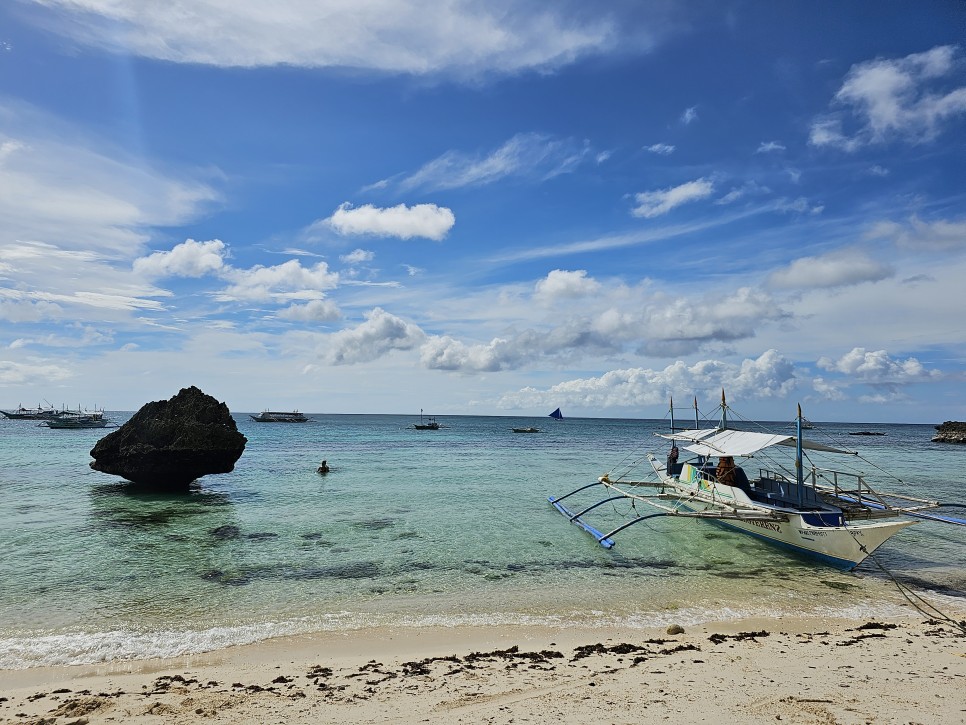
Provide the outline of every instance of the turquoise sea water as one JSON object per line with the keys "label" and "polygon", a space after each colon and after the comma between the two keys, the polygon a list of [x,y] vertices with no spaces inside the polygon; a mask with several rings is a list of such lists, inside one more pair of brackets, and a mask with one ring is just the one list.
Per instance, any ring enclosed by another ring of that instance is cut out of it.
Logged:
{"label": "turquoise sea water", "polygon": [[[0,420],[0,512],[0,669],[184,654],[286,634],[377,626],[524,624],[649,627],[763,615],[889,616],[910,611],[888,576],[869,561],[852,573],[837,572],[702,521],[662,518],[639,524],[619,535],[617,548],[606,551],[546,502],[598,478],[635,450],[665,451],[654,433],[667,431],[668,421],[489,417],[440,417],[440,431],[414,431],[412,416],[317,415],[307,424],[262,424],[234,414],[249,442],[233,473],[202,477],[186,495],[143,494],[116,477],[90,470],[89,449],[111,430],[47,430],[30,421]],[[930,443],[931,425],[819,424],[824,435],[871,429],[887,435],[839,439],[904,479],[883,487],[942,501],[966,502],[966,447]],[[958,620],[966,617],[966,528],[921,523],[892,538],[875,556],[896,577]],[[597,520],[617,524],[630,512],[626,504],[606,505]],[[539,426],[540,434],[513,434],[511,427]],[[326,477],[315,472],[323,457],[333,469]],[[122,423],[131,413],[107,413]]]}

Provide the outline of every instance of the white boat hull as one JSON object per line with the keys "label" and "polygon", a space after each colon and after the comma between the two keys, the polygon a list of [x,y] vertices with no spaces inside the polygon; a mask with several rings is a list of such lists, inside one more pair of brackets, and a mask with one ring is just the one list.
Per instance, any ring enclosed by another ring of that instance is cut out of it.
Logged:
{"label": "white boat hull", "polygon": [[[815,526],[808,523],[799,514],[789,514],[787,521],[759,519],[742,519],[720,518],[711,519],[714,523],[749,534],[773,544],[815,557],[837,568],[849,570],[858,565],[887,540],[902,529],[918,522],[910,520],[898,520],[886,522],[872,522],[842,526]],[[710,504],[692,498],[683,509],[690,511],[711,511],[720,510]]]}

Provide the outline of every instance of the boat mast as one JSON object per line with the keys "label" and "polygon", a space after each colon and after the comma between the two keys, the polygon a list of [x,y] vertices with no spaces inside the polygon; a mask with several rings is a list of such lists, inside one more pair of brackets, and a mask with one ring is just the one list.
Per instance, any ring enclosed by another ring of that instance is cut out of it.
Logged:
{"label": "boat mast", "polygon": [[796,457],[795,461],[796,473],[796,479],[798,486],[798,505],[802,506],[804,502],[804,483],[803,460],[802,425],[803,420],[800,402],[797,407],[796,428]]}
{"label": "boat mast", "polygon": [[693,404],[695,416],[695,430],[700,429],[699,420],[698,405],[696,395],[693,400]]}
{"label": "boat mast", "polygon": [[728,428],[727,417],[727,406],[726,402],[724,389],[722,387],[721,406],[721,417],[719,425],[719,430],[724,430]]}
{"label": "boat mast", "polygon": [[674,419],[674,415],[673,396],[669,396],[670,406],[669,410],[670,412],[670,421],[671,433],[673,434],[675,430]]}

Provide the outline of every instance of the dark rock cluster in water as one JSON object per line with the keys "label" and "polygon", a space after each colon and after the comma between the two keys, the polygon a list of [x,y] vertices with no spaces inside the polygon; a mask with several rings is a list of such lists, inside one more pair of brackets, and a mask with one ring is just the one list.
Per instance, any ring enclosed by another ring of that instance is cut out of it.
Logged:
{"label": "dark rock cluster in water", "polygon": [[248,438],[239,432],[226,404],[192,386],[184,389],[169,400],[147,403],[125,424],[99,441],[89,453],[95,460],[89,464],[95,470],[120,476],[135,483],[166,489],[183,489],[192,481],[204,475],[231,472],[244,450]]}
{"label": "dark rock cluster in water", "polygon": [[948,421],[936,426],[937,434],[932,438],[932,442],[936,442],[966,444],[966,422],[960,422]]}

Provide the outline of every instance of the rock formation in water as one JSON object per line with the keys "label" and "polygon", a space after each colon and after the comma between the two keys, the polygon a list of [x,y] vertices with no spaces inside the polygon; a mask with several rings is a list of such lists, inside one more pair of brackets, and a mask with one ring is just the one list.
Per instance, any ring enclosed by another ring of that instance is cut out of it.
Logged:
{"label": "rock formation in water", "polygon": [[121,476],[129,481],[154,487],[183,490],[190,482],[204,475],[231,472],[244,449],[248,439],[239,431],[226,405],[193,386],[183,389],[169,400],[146,403],[127,423],[97,442],[90,454],[95,460],[89,464],[94,470]]}
{"label": "rock formation in water", "polygon": [[936,427],[937,433],[931,440],[934,442],[966,444],[966,423],[962,422],[947,421]]}

